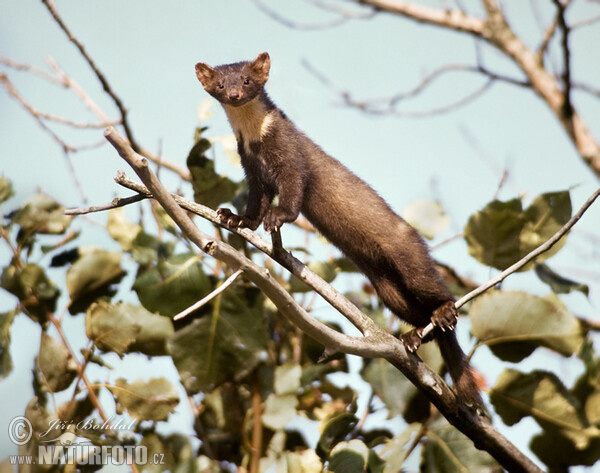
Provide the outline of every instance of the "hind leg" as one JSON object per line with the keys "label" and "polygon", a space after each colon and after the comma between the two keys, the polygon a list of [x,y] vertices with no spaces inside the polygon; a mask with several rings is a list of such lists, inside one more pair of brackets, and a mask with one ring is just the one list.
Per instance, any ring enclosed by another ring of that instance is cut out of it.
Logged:
{"label": "hind leg", "polygon": [[[431,317],[431,323],[444,332],[454,330],[458,318],[458,314],[453,301],[448,301],[436,309],[435,309]],[[401,338],[407,350],[411,352],[415,352],[419,348],[422,343],[429,341],[432,337],[431,335],[423,337],[423,328],[417,328],[405,334],[403,334]]]}
{"label": "hind leg", "polygon": [[432,315],[431,320],[434,326],[440,329],[444,332],[448,330],[454,330],[458,319],[458,313],[456,309],[453,301],[447,301],[439,307],[435,309]]}

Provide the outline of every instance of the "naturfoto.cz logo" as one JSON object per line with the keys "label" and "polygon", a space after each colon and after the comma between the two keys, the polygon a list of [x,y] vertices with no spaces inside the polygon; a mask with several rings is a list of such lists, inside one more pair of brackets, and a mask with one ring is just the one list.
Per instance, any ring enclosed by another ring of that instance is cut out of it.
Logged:
{"label": "naturfoto.cz logo", "polygon": [[[154,464],[164,464],[164,453],[155,453],[149,459],[146,445],[129,445],[97,446],[84,437],[78,436],[73,432],[75,425],[62,423],[57,420],[51,422],[50,428],[38,435],[37,455],[14,455],[10,457],[10,463],[14,465],[28,465],[32,464],[45,465],[105,465],[110,464],[114,465],[133,464],[139,465]],[[10,440],[15,444],[21,446],[27,444],[33,436],[33,430],[31,422],[26,417],[20,416],[15,418],[10,422],[8,432]],[[52,431],[62,431],[65,426],[65,431],[56,438],[45,438]],[[105,424],[110,425],[107,421]]]}

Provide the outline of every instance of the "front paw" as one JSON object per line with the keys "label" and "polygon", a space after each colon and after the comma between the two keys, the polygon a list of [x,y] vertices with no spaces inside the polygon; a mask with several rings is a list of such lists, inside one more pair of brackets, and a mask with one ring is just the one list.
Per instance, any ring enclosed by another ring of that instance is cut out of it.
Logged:
{"label": "front paw", "polygon": [[217,214],[221,222],[229,226],[234,227],[243,227],[250,228],[253,230],[255,230],[259,224],[251,220],[246,217],[235,214],[230,210],[226,208],[220,208],[217,210]]}

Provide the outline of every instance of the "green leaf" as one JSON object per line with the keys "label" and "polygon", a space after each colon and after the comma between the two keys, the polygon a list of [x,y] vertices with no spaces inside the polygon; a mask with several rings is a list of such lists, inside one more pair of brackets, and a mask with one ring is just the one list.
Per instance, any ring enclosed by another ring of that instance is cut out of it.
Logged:
{"label": "green leaf", "polygon": [[8,376],[12,370],[13,366],[10,350],[10,342],[11,338],[10,333],[11,326],[14,319],[15,311],[9,311],[11,312],[0,313],[0,380],[1,380]]}
{"label": "green leaf", "polygon": [[44,194],[36,194],[25,201],[21,208],[15,214],[13,221],[21,226],[22,231],[26,233],[55,234],[61,234],[65,232],[73,218],[64,214],[64,207],[50,197]]}
{"label": "green leaf", "polygon": [[14,265],[5,267],[0,278],[0,286],[18,298],[21,303],[23,311],[35,321],[44,323],[48,312],[54,312],[56,308],[56,302],[60,294],[60,292],[54,283],[47,276],[43,268],[33,263],[28,263],[21,269]]}
{"label": "green leaf", "polygon": [[319,456],[324,459],[328,458],[333,448],[347,436],[354,428],[359,420],[352,414],[348,413],[344,413],[322,422],[322,433],[318,442],[316,451]]}
{"label": "green leaf", "polygon": [[113,305],[106,302],[101,301],[91,305],[86,314],[86,335],[101,349],[105,351],[113,351],[120,355],[129,352],[140,352],[152,356],[166,355],[166,342],[174,333],[173,325],[170,319],[147,311],[144,307],[123,303]]}
{"label": "green leaf", "polygon": [[194,200],[213,209],[218,207],[222,203],[231,201],[238,188],[238,184],[232,181],[228,178],[217,174],[214,169],[214,161],[208,158],[204,154],[210,147],[210,142],[205,139],[200,139],[193,147],[188,155],[187,162],[188,169],[190,170],[192,186],[194,190]]}
{"label": "green leaf", "polygon": [[589,288],[586,284],[579,283],[563,277],[553,271],[550,267],[543,263],[539,263],[535,265],[535,271],[540,280],[549,285],[554,293],[559,294],[566,294],[575,291],[579,291],[583,293],[587,296],[589,296]]}
{"label": "green leaf", "polygon": [[0,204],[10,199],[14,194],[13,187],[11,181],[0,175]]}
{"label": "green leaf", "polygon": [[[470,254],[483,264],[502,270],[507,268],[546,241],[556,233],[569,219],[572,212],[569,191],[546,193],[537,197],[525,211],[519,198],[505,202],[493,201],[482,210],[472,215],[464,229],[464,233]],[[538,257],[536,261],[540,262],[553,256],[564,244],[567,239],[563,238],[548,251]],[[522,270],[531,269],[533,262],[525,266]]]}
{"label": "green leaf", "polygon": [[133,287],[137,293],[141,303],[149,310],[170,317],[187,308],[202,298],[212,289],[209,277],[205,273],[197,256],[192,253],[185,253],[170,257],[168,260],[159,260],[156,266],[138,275]]}
{"label": "green leaf", "polygon": [[172,256],[175,246],[175,242],[171,241],[165,242],[150,234],[140,231],[136,236],[132,243],[131,250],[131,256],[135,262],[142,266],[146,266],[159,260],[167,259]]}
{"label": "green leaf", "polygon": [[[339,272],[339,269],[334,261],[330,262],[312,261],[306,266],[322,278],[329,283],[333,281]],[[313,290],[312,288],[292,274],[289,281],[290,285],[289,292],[308,292]]]}
{"label": "green leaf", "polygon": [[422,449],[422,462],[420,471],[424,473],[449,473],[462,472],[495,473],[502,470],[499,464],[486,452],[476,449],[472,441],[452,426],[442,417],[438,416],[437,420],[429,426],[427,437]]}
{"label": "green leaf", "polygon": [[245,289],[234,285],[213,300],[214,306],[212,314],[197,319],[177,332],[168,342],[168,351],[171,355],[188,393],[195,393],[199,391],[210,391],[213,387],[228,381],[240,380],[256,368],[261,361],[265,359],[268,342],[268,329],[267,320],[263,310],[263,295],[254,288]]}
{"label": "green leaf", "polygon": [[490,392],[490,400],[494,406],[497,413],[507,425],[512,425],[520,421],[523,417],[530,416],[547,432],[569,439],[579,449],[586,449],[592,440],[600,437],[600,430],[596,427],[590,426],[579,408],[579,403],[568,391],[558,377],[552,373],[541,371],[535,371],[529,374],[520,373],[516,370],[507,369],[499,377],[496,384]]}
{"label": "green leaf", "polygon": [[121,266],[121,253],[115,252],[110,252],[95,248],[80,249],[81,257],[68,269],[66,277],[66,286],[72,302],[70,308],[71,314],[86,310],[89,305],[97,299],[111,294],[110,286],[120,281],[125,274]]}
{"label": "green leaf", "polygon": [[432,239],[437,235],[443,232],[448,226],[450,222],[449,218],[445,213],[443,207],[437,202],[426,200],[417,200],[406,206],[402,214],[403,218],[421,234],[428,239]]}
{"label": "green leaf", "polygon": [[411,423],[408,427],[397,435],[390,439],[386,439],[383,446],[379,452],[380,456],[386,463],[383,473],[395,473],[403,471],[402,468],[408,453],[408,446],[413,442],[415,437],[421,429],[422,423]]}
{"label": "green leaf", "polygon": [[68,348],[62,343],[57,341],[45,332],[42,332],[41,344],[39,354],[36,359],[36,367],[40,372],[40,378],[44,390],[51,393],[62,391],[68,388],[77,375],[78,371],[78,366],[76,360],[74,360]]}
{"label": "green leaf", "polygon": [[[399,371],[384,359],[372,359],[362,372],[363,379],[370,384],[373,390],[386,406],[389,419],[397,415],[412,416],[417,414],[420,394],[416,387]],[[435,344],[423,344],[417,352],[423,361],[435,371],[440,371],[443,363],[439,350]],[[430,404],[426,402],[426,407]],[[423,414],[428,415],[428,411]]]}
{"label": "green leaf", "polygon": [[584,341],[584,332],[578,319],[569,313],[563,304],[553,295],[543,298],[525,292],[515,291],[491,291],[477,298],[470,309],[471,331],[475,337],[487,343],[495,355],[506,361],[518,362],[528,356],[539,346],[544,346],[565,356],[569,356],[579,351]]}
{"label": "green leaf", "polygon": [[131,417],[141,420],[163,421],[167,419],[168,415],[173,412],[175,407],[178,403],[179,399],[177,391],[171,383],[166,379],[162,378],[152,378],[148,380],[137,380],[132,383],[127,383],[126,379],[120,378],[116,380],[116,386],[107,386],[113,394],[117,402],[117,409],[118,413],[122,413],[126,409]]}
{"label": "green leaf", "polygon": [[272,393],[266,398],[264,411],[262,415],[262,421],[264,425],[274,430],[280,430],[285,428],[293,419],[296,415],[296,408],[298,404],[298,398],[294,395],[277,395]]}
{"label": "green leaf", "polygon": [[[555,472],[567,471],[565,467],[578,465],[591,466],[597,464],[599,456],[600,446],[600,438],[596,437],[591,438],[589,444],[584,448],[579,448],[569,439],[553,431],[542,431],[541,433],[534,436],[530,443],[530,450],[548,467],[548,471]],[[583,471],[593,471],[594,469],[587,470],[579,469]]]}
{"label": "green leaf", "polygon": [[121,245],[122,251],[130,251],[133,242],[142,228],[141,226],[133,223],[126,218],[124,209],[121,207],[109,210],[107,222],[107,230],[110,236]]}
{"label": "green leaf", "polygon": [[402,415],[405,411],[410,399],[417,394],[417,388],[401,373],[386,360],[378,358],[371,360],[367,367],[363,371],[362,376],[364,380],[370,384],[376,394],[384,403],[388,411],[388,418],[392,418],[398,415]]}
{"label": "green leaf", "polygon": [[335,473],[360,472],[366,471],[366,467],[369,459],[369,449],[360,439],[353,439],[351,440],[338,443],[332,450],[329,459],[328,471],[331,471]]}

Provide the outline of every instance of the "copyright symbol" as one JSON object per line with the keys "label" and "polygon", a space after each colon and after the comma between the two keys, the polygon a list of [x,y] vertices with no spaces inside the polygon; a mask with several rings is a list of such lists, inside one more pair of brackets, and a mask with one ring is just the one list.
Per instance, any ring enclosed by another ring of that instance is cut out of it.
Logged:
{"label": "copyright symbol", "polygon": [[33,433],[32,425],[30,421],[26,417],[22,416],[18,416],[13,419],[10,423],[8,429],[8,434],[10,439],[14,444],[19,445],[23,445],[27,443],[31,438]]}

